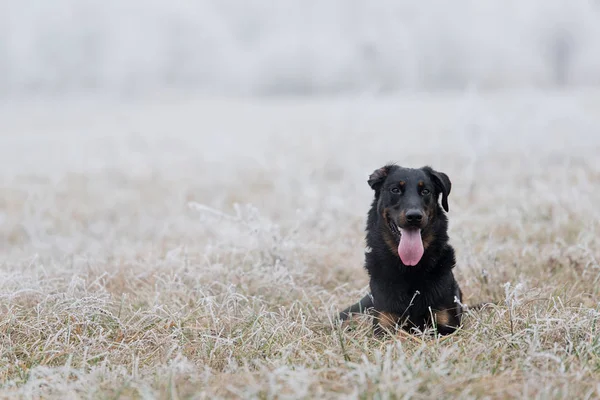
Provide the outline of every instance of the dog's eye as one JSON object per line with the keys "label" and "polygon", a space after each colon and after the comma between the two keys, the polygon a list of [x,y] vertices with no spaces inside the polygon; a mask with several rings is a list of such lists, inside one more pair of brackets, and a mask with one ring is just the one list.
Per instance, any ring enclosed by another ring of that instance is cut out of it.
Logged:
{"label": "dog's eye", "polygon": [[395,194],[399,194],[401,192],[399,188],[397,187],[392,187],[391,189],[390,187],[390,192]]}
{"label": "dog's eye", "polygon": [[426,195],[430,194],[430,191],[427,189],[423,189],[421,192],[422,195]]}

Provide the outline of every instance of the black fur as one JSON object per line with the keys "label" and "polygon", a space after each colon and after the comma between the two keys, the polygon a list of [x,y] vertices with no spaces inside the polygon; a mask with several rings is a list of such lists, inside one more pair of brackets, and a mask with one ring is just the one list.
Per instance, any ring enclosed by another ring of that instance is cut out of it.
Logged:
{"label": "black fur", "polygon": [[[462,294],[452,272],[455,265],[455,255],[453,247],[448,243],[448,220],[444,211],[449,211],[448,199],[451,189],[451,183],[447,175],[427,167],[416,169],[403,168],[395,165],[387,165],[372,173],[368,181],[375,194],[368,216],[366,228],[366,242],[368,250],[365,254],[365,266],[370,278],[370,294],[340,313],[340,320],[348,319],[352,313],[369,312],[375,316],[374,321],[376,334],[396,325],[408,331],[415,327],[423,330],[432,325],[432,316],[439,334],[453,333],[461,324]],[[402,229],[420,229],[425,250],[417,265],[409,266],[403,263],[397,249]],[[415,214],[423,216],[418,222],[406,216]],[[393,323],[383,323],[382,315],[393,318]],[[439,203],[440,195],[443,210]]]}

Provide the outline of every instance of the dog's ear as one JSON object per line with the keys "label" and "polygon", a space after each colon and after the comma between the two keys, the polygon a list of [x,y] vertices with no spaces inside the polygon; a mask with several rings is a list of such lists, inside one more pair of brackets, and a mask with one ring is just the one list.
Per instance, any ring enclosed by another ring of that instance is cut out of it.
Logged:
{"label": "dog's ear", "polygon": [[384,182],[393,166],[392,164],[389,164],[376,170],[369,176],[368,183],[371,188],[378,194],[380,190],[383,183]]}
{"label": "dog's ear", "polygon": [[451,189],[451,182],[449,178],[445,173],[436,171],[431,168],[427,166],[422,168],[430,177],[436,189],[436,196],[439,196],[440,192],[442,195],[442,206],[447,213],[449,210],[448,201],[448,197],[450,193]]}

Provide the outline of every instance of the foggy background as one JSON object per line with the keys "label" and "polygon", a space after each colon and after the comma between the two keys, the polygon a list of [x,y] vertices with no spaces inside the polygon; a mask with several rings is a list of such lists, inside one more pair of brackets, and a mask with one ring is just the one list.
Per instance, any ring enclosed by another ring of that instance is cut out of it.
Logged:
{"label": "foggy background", "polygon": [[567,0],[430,1],[427,6],[415,1],[288,0],[279,2],[262,0],[149,1],[131,0],[68,0],[34,1],[1,0],[0,5],[0,96],[57,95],[84,93],[101,93],[127,96],[166,90],[208,94],[235,95],[382,93],[405,91],[463,89],[472,84],[482,90],[512,87],[590,86],[600,83],[600,5],[599,1]]}

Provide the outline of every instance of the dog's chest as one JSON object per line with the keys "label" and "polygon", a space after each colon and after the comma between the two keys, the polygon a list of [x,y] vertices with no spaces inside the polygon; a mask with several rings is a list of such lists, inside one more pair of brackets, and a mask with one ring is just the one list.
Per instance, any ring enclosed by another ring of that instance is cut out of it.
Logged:
{"label": "dog's chest", "polygon": [[430,307],[435,308],[441,303],[445,303],[447,299],[444,299],[444,294],[448,292],[444,287],[443,282],[431,281],[419,283],[420,282],[406,282],[398,288],[396,293],[397,306],[404,309],[411,308],[419,312],[426,310]]}

